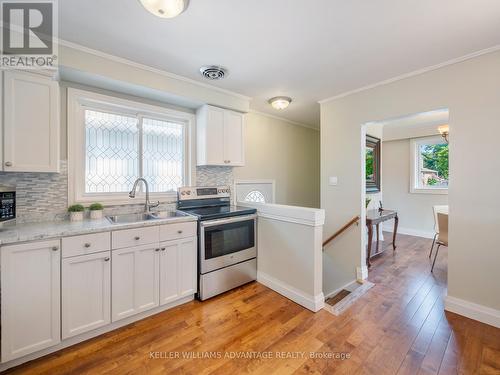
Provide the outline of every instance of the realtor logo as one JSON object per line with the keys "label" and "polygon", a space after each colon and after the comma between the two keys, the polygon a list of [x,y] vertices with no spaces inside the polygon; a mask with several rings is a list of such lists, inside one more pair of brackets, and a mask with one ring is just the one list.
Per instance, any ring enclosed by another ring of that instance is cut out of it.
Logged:
{"label": "realtor logo", "polygon": [[41,68],[54,68],[57,60],[57,56],[56,49],[57,45],[55,42],[57,27],[57,5],[55,0],[33,0],[29,2],[1,0],[2,20],[2,35],[1,40],[2,44],[0,66],[4,68],[28,69]]}

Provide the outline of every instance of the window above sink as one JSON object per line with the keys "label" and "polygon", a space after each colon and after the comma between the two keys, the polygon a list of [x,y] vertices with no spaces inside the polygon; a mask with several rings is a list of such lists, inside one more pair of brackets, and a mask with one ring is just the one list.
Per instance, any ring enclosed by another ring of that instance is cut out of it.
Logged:
{"label": "window above sink", "polygon": [[128,194],[135,180],[140,177],[146,178],[150,184],[152,199],[170,202],[175,201],[177,188],[191,183],[194,167],[191,143],[194,118],[192,114],[91,92],[68,88],[68,152],[69,202],[74,203],[88,203],[98,201],[108,205],[125,204],[140,204],[145,192],[139,191],[135,200],[129,199]]}

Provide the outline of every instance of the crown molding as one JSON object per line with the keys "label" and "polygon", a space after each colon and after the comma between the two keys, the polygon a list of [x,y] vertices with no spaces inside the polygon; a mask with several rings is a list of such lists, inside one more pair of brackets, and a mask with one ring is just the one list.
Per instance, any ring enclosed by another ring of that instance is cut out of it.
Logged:
{"label": "crown molding", "polygon": [[258,114],[259,115],[277,120],[279,120],[288,123],[288,124],[303,127],[317,131],[321,131],[320,130],[319,128],[309,124],[306,124],[299,122],[291,120],[278,116],[250,109],[249,112],[250,113]]}
{"label": "crown molding", "polygon": [[250,101],[252,98],[245,95],[221,88],[205,83],[201,82],[179,75],[143,64],[110,54],[74,43],[62,39],[58,39],[58,44],[66,47],[90,54],[116,62],[147,71],[170,78],[189,83],[201,87],[206,88],[229,95],[242,99]]}
{"label": "crown molding", "polygon": [[487,54],[499,51],[500,49],[500,44],[492,47],[474,52],[448,61],[407,73],[385,80],[342,93],[322,100],[318,101],[319,104],[323,104],[342,98],[361,92],[392,83],[429,72],[451,65],[459,63]]}

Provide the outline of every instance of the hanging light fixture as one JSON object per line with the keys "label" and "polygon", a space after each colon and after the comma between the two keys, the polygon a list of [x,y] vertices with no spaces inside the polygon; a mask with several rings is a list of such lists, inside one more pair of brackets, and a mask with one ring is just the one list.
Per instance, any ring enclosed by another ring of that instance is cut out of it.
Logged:
{"label": "hanging light fixture", "polygon": [[162,18],[171,18],[175,17],[184,12],[187,7],[189,3],[189,0],[139,0],[146,10],[155,15]]}
{"label": "hanging light fixture", "polygon": [[445,124],[447,125],[442,125],[438,127],[438,130],[441,135],[444,139],[447,144],[449,143],[449,138],[448,140],[449,134],[449,125]]}
{"label": "hanging light fixture", "polygon": [[290,104],[292,101],[291,97],[279,96],[278,97],[274,97],[270,99],[269,99],[268,103],[274,108],[278,110],[283,110],[287,108]]}

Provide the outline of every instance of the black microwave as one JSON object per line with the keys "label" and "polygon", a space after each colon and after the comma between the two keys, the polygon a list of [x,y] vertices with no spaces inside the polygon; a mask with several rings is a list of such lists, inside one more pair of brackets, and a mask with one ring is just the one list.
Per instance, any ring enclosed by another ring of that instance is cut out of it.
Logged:
{"label": "black microwave", "polygon": [[0,222],[3,222],[13,220],[16,218],[16,194],[15,190],[8,188],[4,188],[0,187]]}

